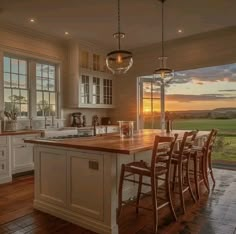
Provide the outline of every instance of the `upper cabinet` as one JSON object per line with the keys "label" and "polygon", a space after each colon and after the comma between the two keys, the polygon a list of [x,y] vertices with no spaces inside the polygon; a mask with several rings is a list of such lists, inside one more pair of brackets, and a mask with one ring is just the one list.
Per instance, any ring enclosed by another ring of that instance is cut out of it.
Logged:
{"label": "upper cabinet", "polygon": [[67,107],[94,108],[114,108],[114,81],[113,76],[106,66],[105,61],[105,57],[104,53],[99,52],[90,48],[86,48],[79,45],[75,43],[71,43],[69,47],[69,76],[66,80],[65,87],[67,85],[65,98]]}

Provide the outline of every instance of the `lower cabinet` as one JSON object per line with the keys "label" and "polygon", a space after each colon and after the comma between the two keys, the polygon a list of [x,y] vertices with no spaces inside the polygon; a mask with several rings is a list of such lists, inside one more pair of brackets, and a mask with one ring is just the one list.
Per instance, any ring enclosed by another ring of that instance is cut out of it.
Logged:
{"label": "lower cabinet", "polygon": [[104,159],[102,154],[90,153],[75,151],[68,151],[57,149],[38,147],[35,160],[36,169],[35,174],[36,187],[35,198],[36,201],[43,201],[56,206],[61,207],[80,215],[90,217],[94,219],[102,221],[104,218],[104,165]]}
{"label": "lower cabinet", "polygon": [[33,139],[37,137],[38,137],[38,135],[32,134],[28,135],[24,135],[12,136],[11,139],[11,170],[12,174],[20,173],[23,172],[30,171],[34,169],[33,150],[33,145],[24,143],[24,140],[27,139]]}
{"label": "lower cabinet", "polygon": [[33,154],[33,148],[31,145],[23,144],[21,145],[17,145],[12,147],[12,174],[14,174],[22,172],[29,171],[34,169]]}
{"label": "lower cabinet", "polygon": [[7,136],[4,136],[0,137],[0,184],[2,183],[6,183],[11,181],[12,177],[11,178],[10,163],[9,146],[9,138]]}

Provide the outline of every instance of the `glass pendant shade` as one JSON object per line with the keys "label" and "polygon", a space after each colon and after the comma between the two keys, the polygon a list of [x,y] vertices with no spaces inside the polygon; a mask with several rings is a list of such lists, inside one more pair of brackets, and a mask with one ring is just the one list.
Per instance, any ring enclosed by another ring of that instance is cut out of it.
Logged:
{"label": "glass pendant shade", "polygon": [[154,71],[154,76],[155,80],[164,80],[162,81],[169,82],[174,76],[174,71],[166,66],[167,62],[167,57],[161,57],[159,58],[160,62],[160,68],[159,68]]}
{"label": "glass pendant shade", "polygon": [[118,45],[118,49],[113,51],[109,52],[106,57],[106,65],[109,70],[114,74],[124,74],[130,69],[133,64],[133,57],[131,52],[124,50],[121,49],[121,38],[122,40],[125,36],[125,33],[121,32],[120,29],[120,0],[117,0],[118,6],[118,31],[112,35],[116,40],[117,38]]}
{"label": "glass pendant shade", "polygon": [[123,50],[116,50],[107,54],[106,61],[107,68],[114,74],[125,74],[131,67],[133,63],[133,57],[131,52]]}

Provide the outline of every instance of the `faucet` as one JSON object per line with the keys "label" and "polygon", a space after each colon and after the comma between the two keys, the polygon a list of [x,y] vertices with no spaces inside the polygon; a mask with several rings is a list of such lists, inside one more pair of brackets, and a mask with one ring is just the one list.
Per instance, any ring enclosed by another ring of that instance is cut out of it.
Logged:
{"label": "faucet", "polygon": [[50,124],[47,124],[47,117],[45,115],[45,128],[46,130],[47,126],[50,126]]}

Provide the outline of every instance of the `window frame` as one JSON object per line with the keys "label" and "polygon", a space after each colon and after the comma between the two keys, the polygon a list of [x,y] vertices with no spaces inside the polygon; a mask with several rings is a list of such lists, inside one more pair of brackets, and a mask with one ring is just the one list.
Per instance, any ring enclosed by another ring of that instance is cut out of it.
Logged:
{"label": "window frame", "polygon": [[[20,103],[22,102],[16,103],[20,105],[20,115],[16,118],[23,120],[30,118],[30,88],[29,69],[29,63],[27,58],[26,57],[14,55],[15,54],[4,53],[2,57],[2,85],[1,89],[3,90],[3,101],[2,106],[3,104],[3,110],[5,110],[5,89],[9,89],[11,92],[12,94],[13,90],[18,90],[20,94],[22,90],[23,91],[26,91],[27,95],[27,102],[25,103]],[[6,73],[10,74],[10,83],[12,83],[12,77],[11,79],[12,74],[18,75],[18,87],[15,87],[10,85],[9,87],[5,87],[4,81],[6,80],[4,78],[5,74]],[[19,71],[19,61],[22,60],[26,62],[26,74],[21,74]],[[4,59],[5,57],[10,59],[10,70],[9,72],[5,72],[4,67]],[[18,60],[18,72],[12,72],[12,64],[11,60],[13,59]],[[26,87],[24,88],[20,88],[20,82],[19,84],[20,79],[19,77],[20,75],[24,75],[26,78]],[[22,105],[25,104],[27,105],[27,116],[21,115],[21,105]]]}
{"label": "window frame", "polygon": [[17,120],[21,121],[22,120],[27,120],[32,118],[36,120],[44,118],[44,116],[37,116],[36,107],[36,63],[41,63],[55,66],[55,97],[56,107],[55,118],[61,119],[61,106],[60,93],[61,85],[60,87],[61,77],[61,68],[62,66],[61,61],[55,60],[49,58],[33,57],[27,54],[15,52],[16,51],[6,51],[0,50],[0,61],[1,59],[0,70],[2,71],[0,75],[0,90],[2,90],[2,96],[0,93],[0,108],[2,105],[2,110],[4,110],[4,57],[8,57],[13,58],[25,60],[27,63],[27,79],[28,101],[28,116],[23,118],[18,116]]}

